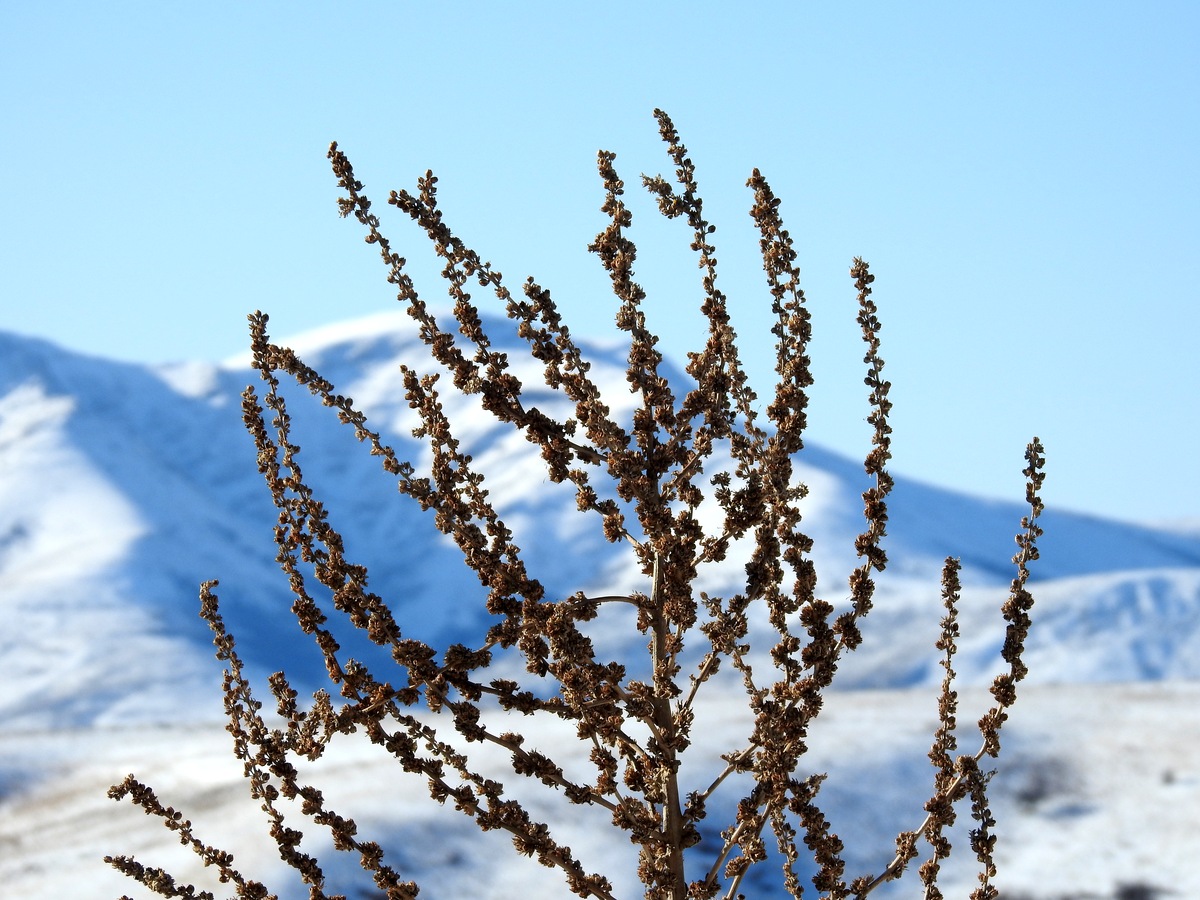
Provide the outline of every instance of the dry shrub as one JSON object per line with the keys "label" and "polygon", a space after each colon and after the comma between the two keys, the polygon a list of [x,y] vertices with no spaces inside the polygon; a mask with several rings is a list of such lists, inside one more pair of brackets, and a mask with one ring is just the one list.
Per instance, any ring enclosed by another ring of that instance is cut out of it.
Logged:
{"label": "dry shrub", "polygon": [[[923,821],[897,836],[895,859],[878,872],[847,876],[841,842],[820,805],[821,776],[803,772],[806,739],[844,655],[859,646],[885,552],[890,449],[889,402],[868,264],[856,258],[849,272],[857,291],[873,437],[864,465],[869,479],[847,603],[839,607],[818,596],[811,541],[800,528],[805,489],[792,463],[802,449],[808,396],[810,323],[791,239],[779,216],[780,202],[757,169],[748,181],[773,311],[777,381],[761,422],[737,347],[692,164],[668,116],[655,112],[676,178],[642,177],[664,216],[686,220],[702,274],[707,342],[689,358],[690,389],[677,395],[643,314],[623,185],[608,151],[597,156],[608,224],[590,246],[611,278],[618,327],[630,338],[626,378],[638,402],[631,421],[615,421],[547,290],[529,279],[518,295],[443,223],[432,172],[419,179],[416,193],[392,192],[388,201],[419,225],[440,259],[454,306],[452,331],[433,317],[386,237],[346,157],[334,143],[328,153],[341,190],[340,211],[362,223],[431,355],[461,393],[477,395],[484,409],[538,447],[550,481],[573,486],[579,512],[629,552],[645,580],[645,591],[609,596],[548,596],[492,502],[441,403],[439,377],[404,368],[405,397],[421,422],[414,432],[431,450],[432,470],[423,475],[386,445],[352,401],[267,334],[267,315],[250,316],[253,358],[266,389],[243,394],[244,419],[280,517],[274,541],[295,597],[292,612],[323,653],[332,690],[319,692],[304,709],[282,671],[269,680],[281,726],[267,725],[208,583],[201,604],[227,668],[223,692],[236,752],[283,859],[300,873],[314,899],[326,897],[322,862],[298,849],[301,832],[285,822],[281,798],[299,799],[303,816],[330,833],[336,850],[353,852],[391,900],[414,897],[419,888],[390,865],[384,847],[361,836],[355,822],[328,807],[320,790],[302,781],[296,761],[317,759],[338,735],[363,733],[402,770],[425,779],[434,802],[451,805],[485,831],[506,831],[516,851],[558,869],[572,893],[613,900],[611,878],[584,868],[573,851],[495,780],[484,776],[463,746],[490,745],[505,752],[514,775],[539,782],[567,803],[601,808],[638,849],[637,876],[650,900],[737,896],[749,870],[779,851],[781,888],[801,897],[800,860],[816,865],[812,885],[821,898],[864,897],[928,849],[919,871],[926,898],[938,898],[939,866],[952,850],[945,833],[964,803],[975,821],[969,843],[981,866],[974,898],[995,898],[994,832],[982,759],[1000,753],[1000,731],[1026,670],[1021,658],[1029,623],[1028,563],[1037,558],[1043,455],[1036,437],[1026,450],[1029,514],[1021,522],[1011,593],[1002,610],[1008,629],[978,750],[957,755],[957,707],[954,687],[959,565],[945,560],[941,649],[945,674],[932,750],[933,782]],[[456,546],[485,589],[493,623],[475,644],[438,649],[404,634],[386,600],[367,590],[367,569],[353,563],[299,466],[279,376],[294,378],[335,412]],[[682,784],[679,766],[690,745],[695,713],[717,671],[737,673],[753,726],[721,756],[724,766],[710,783]],[[543,368],[545,385],[566,399],[574,414],[557,419],[530,404],[504,353],[495,351],[468,288],[473,282],[492,293]],[[523,735],[494,727],[503,710],[564,720],[589,750],[592,775],[573,779],[552,756],[527,748]],[[187,821],[132,776],[111,791],[158,816],[244,897],[268,897],[266,889],[235,870],[230,855],[199,842]],[[391,656],[386,672],[346,659],[310,589],[313,578],[331,595],[337,610]],[[596,650],[588,626],[615,608],[631,609],[646,643],[645,659],[607,659]],[[695,587],[702,568],[721,564],[734,544],[751,548],[739,592],[712,597]],[[164,896],[202,896],[126,856],[108,862]],[[699,827],[719,791],[735,816],[719,830]],[[494,660],[521,658],[522,679],[488,676]],[[765,641],[750,625],[760,610],[769,627]],[[720,510],[702,522],[697,509],[706,501]]]}

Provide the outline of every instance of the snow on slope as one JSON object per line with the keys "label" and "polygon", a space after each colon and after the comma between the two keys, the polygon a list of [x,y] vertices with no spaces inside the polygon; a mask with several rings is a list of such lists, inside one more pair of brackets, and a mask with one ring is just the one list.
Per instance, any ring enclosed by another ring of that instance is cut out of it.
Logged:
{"label": "snow on slope", "polygon": [[[1160,683],[1128,686],[1092,685],[1026,689],[1007,728],[1005,750],[990,792],[997,825],[1001,896],[1031,900],[1125,900],[1132,897],[1200,897],[1200,871],[1193,863],[1200,822],[1200,684]],[[0,884],[3,895],[31,900],[81,900],[148,895],[99,861],[106,854],[131,854],[223,897],[230,893],[158,824],[128,804],[106,800],[105,791],[132,770],[154,787],[161,801],[185,811],[202,840],[234,851],[238,867],[290,900],[308,895],[280,863],[219,723],[82,729],[52,735],[30,732],[0,735],[0,755],[54,769],[55,776],[40,787],[0,797]],[[404,775],[368,745],[335,745],[325,759],[303,768],[303,776],[322,789],[331,808],[358,821],[361,836],[382,842],[390,863],[422,885],[422,898],[500,900],[569,897],[558,873],[514,853],[504,833],[480,834],[459,812],[429,802],[422,778]],[[876,872],[891,859],[895,834],[918,825],[933,773],[925,757],[937,707],[931,690],[839,692],[815,725],[805,771],[830,773],[820,796],[834,829],[847,845],[848,875]],[[530,806],[591,870],[611,873],[621,898],[641,896],[630,880],[632,849],[596,810],[567,806],[558,792],[533,791]],[[328,874],[327,890],[354,898],[374,896],[350,854],[334,854],[321,830],[297,816],[291,824],[307,833],[303,847],[320,855]],[[708,727],[698,730],[697,753],[711,760],[745,732],[735,697],[708,706]],[[976,872],[960,826],[951,836],[957,849],[942,878],[946,897],[967,897]],[[561,742],[528,719],[515,724],[536,748],[565,747],[567,769],[587,765],[574,741]],[[765,863],[748,895],[773,897],[774,863]],[[904,880],[873,897],[919,897],[912,871]],[[970,720],[987,702],[980,691],[965,691],[961,699]],[[489,770],[519,793],[522,788],[500,762]],[[715,804],[705,824],[723,825],[730,811]],[[696,867],[709,851],[703,843],[694,850]]]}
{"label": "snow on slope", "polygon": [[156,716],[173,704],[172,689],[164,683],[158,691],[114,665],[120,657],[152,655],[164,660],[184,656],[178,673],[184,680],[196,660],[181,651],[180,640],[156,626],[154,612],[128,603],[120,584],[127,577],[121,568],[151,526],[129,497],[110,482],[83,450],[66,438],[67,424],[78,406],[74,397],[52,394],[35,378],[11,389],[0,401],[0,553],[0,600],[4,624],[0,632],[0,682],[6,686],[0,706],[7,725],[87,720],[118,706],[129,696],[145,714]]}

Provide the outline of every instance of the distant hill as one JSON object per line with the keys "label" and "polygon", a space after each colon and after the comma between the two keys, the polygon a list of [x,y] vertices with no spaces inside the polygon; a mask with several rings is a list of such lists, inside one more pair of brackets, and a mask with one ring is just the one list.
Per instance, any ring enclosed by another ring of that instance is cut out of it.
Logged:
{"label": "distant hill", "polygon": [[[183,719],[217,712],[219,674],[205,626],[196,616],[198,583],[217,577],[226,618],[249,662],[262,674],[283,667],[302,685],[319,685],[323,671],[290,618],[290,595],[270,541],[275,515],[240,418],[240,392],[257,378],[242,363],[139,366],[75,354],[41,341],[0,332],[0,675],[5,686],[0,715],[8,727],[46,727]],[[1034,579],[1038,603],[1028,659],[1034,680],[1076,682],[1200,677],[1200,532],[1159,529],[1049,510]],[[941,678],[932,647],[940,614],[936,582],[945,555],[961,556],[967,586],[960,672],[966,682],[989,679],[1004,631],[996,610],[1009,580],[1022,504],[988,502],[899,477],[890,503],[888,572],[881,576],[878,608],[866,622],[867,642],[846,667],[843,686],[887,688]],[[480,634],[488,622],[480,587],[451,545],[334,417],[304,392],[292,392],[290,403],[305,473],[329,507],[352,560],[369,566],[372,588],[390,601],[414,635],[439,644]],[[532,446],[458,396],[445,378],[443,400],[536,577],[554,594],[637,589],[643,580],[623,548],[605,543],[595,519],[576,512],[573,491],[550,483]],[[399,363],[426,371],[432,366],[407,317],[397,312],[333,326],[285,342],[354,401],[403,456],[420,468],[427,455],[409,433],[415,422],[402,393]],[[860,522],[861,464],[810,444],[796,459],[811,493],[804,528],[814,539],[822,596],[842,600]],[[620,347],[588,344],[593,374],[617,417],[632,411]],[[505,322],[489,320],[491,333],[543,410],[562,408]],[[742,575],[735,553],[725,565],[703,575],[705,591],[734,590]],[[178,699],[197,695],[213,697],[211,709]]]}

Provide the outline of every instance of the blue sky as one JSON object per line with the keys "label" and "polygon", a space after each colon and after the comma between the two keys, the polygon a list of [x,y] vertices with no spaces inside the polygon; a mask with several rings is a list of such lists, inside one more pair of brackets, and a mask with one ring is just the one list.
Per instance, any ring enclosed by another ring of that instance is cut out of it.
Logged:
{"label": "blue sky", "polygon": [[[609,148],[628,187],[649,320],[678,359],[701,339],[700,284],[683,223],[661,221],[637,176],[671,171],[650,113],[657,106],[670,112],[692,154],[744,354],[762,395],[771,388],[770,314],[744,180],[757,165],[772,183],[797,246],[815,326],[811,440],[860,456],[870,440],[849,261],[860,254],[872,264],[894,403],[894,471],[989,496],[1021,499],[1023,446],[1035,432],[1048,446],[1051,505],[1141,520],[1200,516],[1200,491],[1191,465],[1200,437],[1196,383],[1197,153],[1200,83],[1200,5],[1188,2],[838,3],[560,3],[5,3],[0,11],[0,205],[0,327],[99,355],[144,362],[226,358],[245,347],[245,313],[265,309],[278,337],[394,304],[381,264],[354,223],[338,219],[325,148],[337,139],[382,211],[387,193],[434,169],[447,222],[517,287],[530,274],[551,289],[576,333],[610,337],[614,303],[588,243],[604,223],[594,153]],[[414,228],[393,215],[384,221],[431,303],[444,296],[428,251]]]}

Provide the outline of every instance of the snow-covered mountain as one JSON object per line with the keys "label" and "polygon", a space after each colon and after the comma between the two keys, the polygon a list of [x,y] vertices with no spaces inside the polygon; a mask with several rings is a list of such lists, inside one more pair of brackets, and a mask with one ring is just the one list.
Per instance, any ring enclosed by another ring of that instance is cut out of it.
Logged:
{"label": "snow-covered mountain", "polygon": [[[155,718],[173,713],[180,682],[211,679],[209,635],[196,615],[198,583],[218,577],[228,620],[250,661],[272,671],[285,662],[301,676],[288,594],[269,539],[275,516],[240,419],[240,392],[256,378],[243,364],[146,367],[81,356],[33,339],[0,334],[0,602],[5,626],[0,665],[7,686],[0,713],[9,724],[59,725]],[[1033,567],[1040,600],[1033,642],[1034,677],[1078,681],[1200,676],[1200,537],[1054,511],[1045,514],[1042,559]],[[479,586],[450,544],[343,427],[308,394],[296,393],[290,403],[305,472],[328,505],[353,559],[368,564],[374,588],[417,624],[415,635],[437,643],[478,634],[486,624]],[[888,573],[882,578],[875,627],[888,636],[861,650],[851,678],[859,686],[885,687],[934,675],[931,634],[936,625],[937,577],[945,555],[962,557],[965,582],[982,595],[963,615],[979,613],[978,654],[988,669],[1000,629],[986,626],[996,606],[987,598],[1012,577],[1013,537],[1024,509],[1020,504],[985,502],[899,477],[890,506]],[[537,576],[555,593],[618,587],[638,579],[622,549],[604,542],[596,521],[576,512],[571,490],[550,484],[529,444],[447,389],[442,399]],[[408,434],[414,422],[403,396],[399,363],[427,370],[431,364],[408,319],[397,312],[339,325],[289,341],[303,359],[355,400],[403,456],[419,464],[425,452]],[[811,445],[799,457],[803,478],[811,490],[807,519],[827,597],[842,596],[860,520],[861,464]],[[592,347],[593,373],[618,415],[632,405],[619,347]],[[518,339],[499,321],[490,330],[528,387],[541,384]],[[133,657],[163,674],[150,687],[125,662]],[[731,586],[740,576],[735,563],[709,577]],[[530,400],[548,410],[561,402],[543,387]],[[925,620],[927,630],[898,625]]]}
{"label": "snow-covered mountain", "polygon": [[[270,538],[275,516],[241,420],[240,392],[257,380],[244,361],[147,367],[82,356],[38,340],[0,333],[0,684],[0,736],[0,804],[7,784],[35,782],[53,769],[54,753],[30,751],[38,734],[104,734],[156,724],[178,729],[217,717],[219,672],[196,600],[199,582],[219,578],[224,617],[258,675],[284,667],[300,687],[319,687],[323,670],[288,613],[291,599]],[[1043,519],[1042,559],[1034,564],[1035,624],[1027,656],[1033,684],[1048,685],[1200,679],[1200,532],[1141,526],[1051,509]],[[932,684],[942,678],[933,649],[939,616],[938,577],[945,556],[964,561],[963,635],[957,668],[964,685],[985,685],[994,673],[1004,632],[997,610],[1012,575],[1013,536],[1024,512],[1022,504],[989,502],[897,477],[888,526],[889,569],[879,580],[876,609],[865,623],[866,643],[845,665],[841,687],[891,690]],[[413,635],[438,644],[478,636],[488,623],[480,587],[456,551],[345,428],[305,392],[289,394],[301,464],[346,540],[348,557],[369,567],[372,589],[388,600]],[[604,542],[597,520],[577,513],[572,490],[550,483],[532,446],[455,395],[445,378],[447,411],[535,574],[553,594],[634,589],[642,583],[623,548]],[[409,434],[415,422],[404,398],[399,365],[428,371],[432,365],[407,316],[385,314],[320,330],[285,342],[362,409],[402,456],[422,468],[427,453]],[[810,444],[797,460],[810,494],[804,528],[812,537],[824,597],[843,598],[861,515],[862,465]],[[617,417],[632,410],[619,346],[589,345],[592,373]],[[505,322],[489,329],[542,410],[560,405]],[[741,578],[736,559],[705,576],[707,590],[729,590]],[[29,761],[42,755],[44,772]]]}

